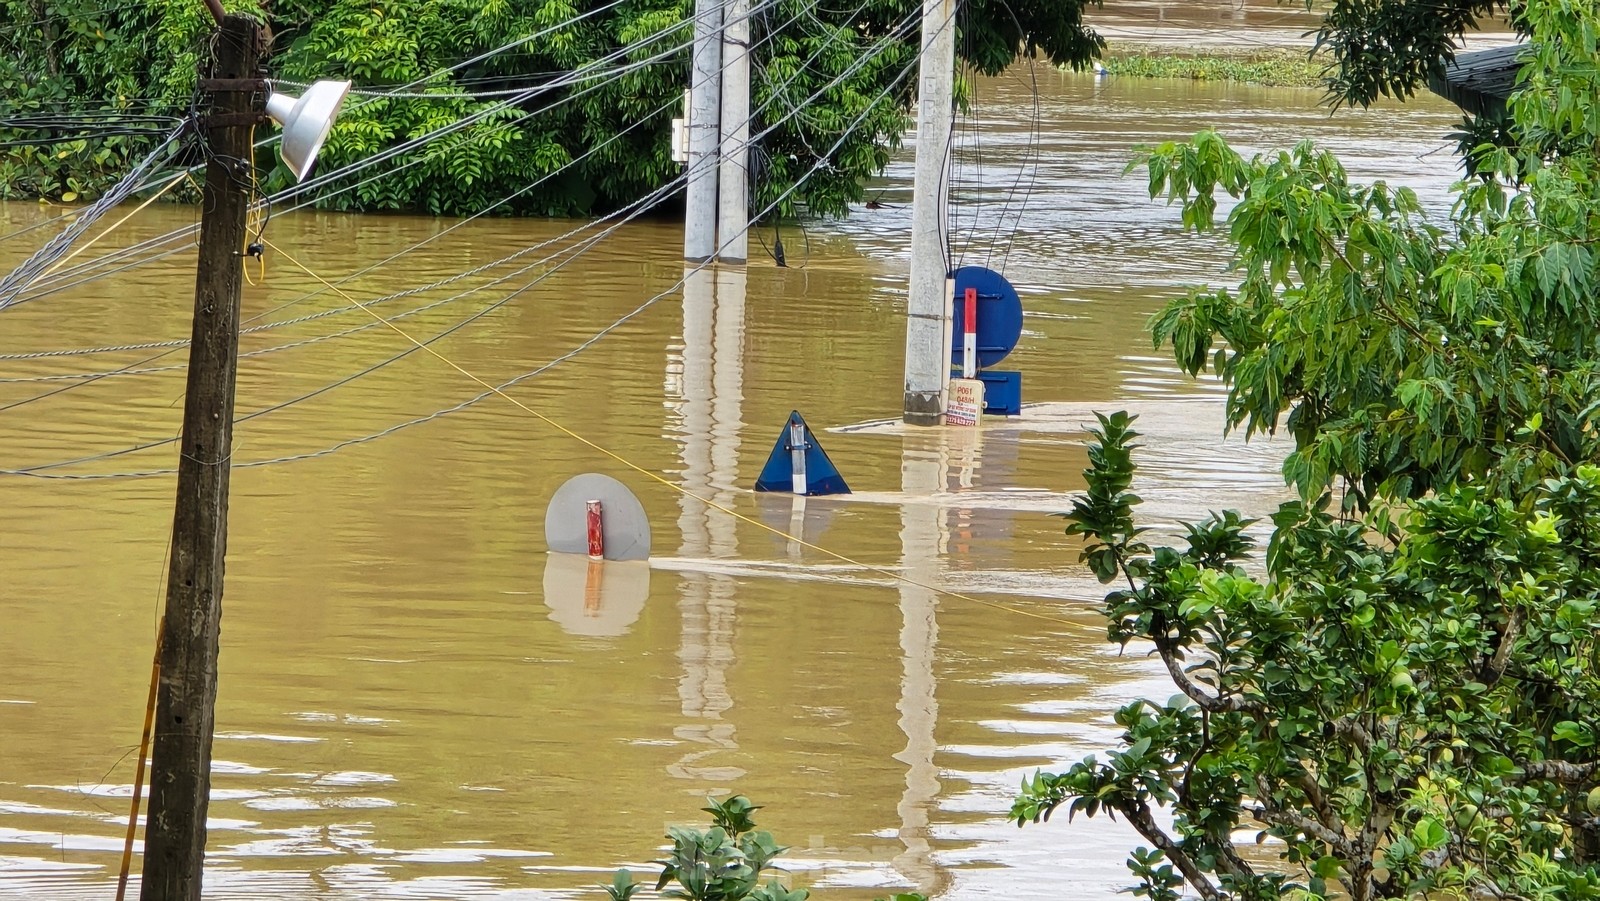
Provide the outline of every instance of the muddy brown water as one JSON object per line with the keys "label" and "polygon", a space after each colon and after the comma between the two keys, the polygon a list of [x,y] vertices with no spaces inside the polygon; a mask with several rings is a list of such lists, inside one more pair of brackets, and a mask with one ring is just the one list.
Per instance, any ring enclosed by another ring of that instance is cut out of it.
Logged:
{"label": "muddy brown water", "polygon": [[[1144,320],[1177,285],[1217,277],[1222,245],[1180,233],[1175,211],[1147,201],[1141,176],[1121,177],[1133,147],[1215,126],[1253,149],[1313,138],[1339,150],[1358,175],[1412,185],[1443,211],[1455,167],[1442,142],[1457,116],[1433,100],[1329,117],[1312,92],[1037,73],[1039,161],[1028,168],[1035,85],[1026,68],[985,84],[962,132],[954,236],[961,260],[1002,266],[1025,297],[1023,344],[1003,366],[1023,371],[1027,414],[971,432],[903,430],[892,422],[900,401],[910,148],[873,189],[881,208],[782,234],[790,264],[698,276],[681,292],[680,229],[668,223],[628,224],[564,268],[534,270],[397,320],[412,335],[431,337],[542,276],[505,305],[433,346],[469,371],[497,384],[563,357],[659,292],[665,295],[576,355],[508,390],[515,398],[663,481],[633,471],[495,397],[368,441],[359,439],[464,403],[482,389],[439,361],[416,353],[329,389],[404,350],[406,342],[383,327],[312,341],[372,322],[357,310],[245,336],[239,410],[249,413],[328,389],[241,424],[237,434],[207,890],[208,898],[584,898],[619,865],[649,872],[667,824],[695,822],[705,794],[740,791],[766,806],[757,819],[787,844],[791,878],[832,899],[917,888],[948,898],[1106,898],[1129,881],[1122,862],[1137,838],[1122,824],[1083,820],[1016,829],[1003,816],[1022,775],[1112,746],[1111,711],[1135,696],[1171,694],[1149,659],[1104,645],[1096,590],[1052,517],[1081,485],[1083,427],[1094,409],[1130,408],[1145,415],[1148,515],[1161,524],[1226,506],[1262,513],[1283,498],[1276,445],[1221,440],[1217,385],[1183,379],[1144,336]],[[153,640],[174,480],[157,476],[107,479],[0,478],[0,898],[110,898]],[[38,474],[101,475],[171,468],[182,383],[182,350],[136,366],[158,372],[110,377],[0,412],[0,469],[109,455]],[[163,341],[187,335],[192,256],[184,254],[0,312],[0,355]],[[541,537],[545,500],[569,476],[593,469],[630,482],[653,521],[654,560],[587,591],[585,568],[548,557]],[[329,278],[345,275],[449,226],[417,217],[308,214],[274,217],[268,238]],[[350,284],[363,301],[446,277],[563,233],[578,223],[478,220]],[[803,411],[857,494],[803,503],[748,491],[789,410]],[[260,324],[348,306],[275,254],[243,303]],[[152,358],[149,350],[0,361],[0,408],[75,382],[18,380],[106,371]],[[153,207],[85,256],[192,221],[193,210]],[[377,309],[414,311],[509,272],[505,266]],[[6,233],[43,215],[34,205],[0,206]],[[0,243],[3,264],[31,251],[33,236]],[[792,531],[847,562],[778,535]],[[673,488],[736,510],[736,519]]]}

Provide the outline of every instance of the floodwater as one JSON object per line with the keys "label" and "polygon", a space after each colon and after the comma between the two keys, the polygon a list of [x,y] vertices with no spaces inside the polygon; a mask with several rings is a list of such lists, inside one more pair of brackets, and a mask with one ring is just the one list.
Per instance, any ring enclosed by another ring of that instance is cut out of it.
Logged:
{"label": "floodwater", "polygon": [[[570,263],[515,272],[553,249],[377,307],[410,335],[430,339],[496,302],[503,305],[432,346],[467,371],[494,384],[540,370],[506,391],[561,430],[494,396],[443,416],[483,390],[454,368],[409,347],[357,309],[245,335],[240,397],[236,442],[207,897],[328,899],[590,897],[619,865],[650,877],[666,825],[698,821],[704,795],[739,791],[766,805],[757,819],[787,845],[790,876],[825,898],[860,899],[912,887],[948,898],[1106,898],[1129,881],[1121,862],[1137,839],[1122,823],[1078,820],[1016,829],[1004,817],[1021,776],[1113,745],[1112,711],[1133,697],[1171,693],[1148,658],[1106,646],[1092,582],[1053,517],[1082,486],[1084,426],[1094,409],[1144,413],[1143,494],[1158,524],[1228,506],[1260,514],[1283,498],[1275,444],[1222,442],[1218,386],[1183,379],[1145,337],[1144,320],[1178,284],[1217,277],[1221,244],[1181,234],[1174,211],[1146,200],[1142,176],[1120,176],[1134,146],[1217,125],[1253,149],[1312,137],[1342,151],[1357,174],[1410,184],[1443,210],[1454,165],[1441,140],[1457,117],[1437,101],[1329,117],[1313,92],[1058,75],[1039,68],[987,82],[961,130],[954,238],[961,261],[1000,266],[1021,289],[1027,313],[1023,344],[1002,366],[1023,372],[1026,414],[970,432],[893,425],[900,401],[910,148],[873,191],[880,205],[843,222],[780,230],[790,267],[776,268],[755,242],[750,267],[684,277],[679,228],[669,222],[627,223]],[[110,898],[149,671],[172,503],[171,475],[98,479],[0,477],[0,898]],[[186,253],[0,312],[0,470],[95,458],[34,473],[72,478],[170,469],[185,354],[155,349],[23,359],[13,355],[186,337],[193,258]],[[438,239],[348,284],[363,303],[451,276],[578,228],[578,223],[488,220],[461,226],[427,218],[275,215],[267,239],[332,280],[437,234]],[[640,496],[655,534],[649,567],[609,565],[594,585],[585,565],[545,554],[544,505],[562,481],[589,470],[618,476]],[[748,491],[791,409],[801,410],[857,494],[803,502]],[[243,299],[255,326],[350,307],[275,251]],[[82,257],[193,221],[194,211],[153,206]],[[157,371],[103,378],[20,406],[11,405],[78,382],[36,379],[126,368]],[[34,205],[0,207],[6,233],[43,215]],[[0,263],[14,264],[42,234],[0,243]]]}

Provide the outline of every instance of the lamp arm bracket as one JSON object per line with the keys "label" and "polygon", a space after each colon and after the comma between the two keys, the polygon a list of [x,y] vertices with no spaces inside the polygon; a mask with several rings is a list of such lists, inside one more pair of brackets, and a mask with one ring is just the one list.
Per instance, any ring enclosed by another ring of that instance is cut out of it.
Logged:
{"label": "lamp arm bracket", "polygon": [[200,124],[204,127],[210,128],[235,127],[270,123],[269,117],[263,113],[255,112],[212,114],[200,117]]}
{"label": "lamp arm bracket", "polygon": [[259,92],[264,93],[270,90],[268,80],[260,78],[199,78],[197,86],[201,92],[224,93],[252,93]]}

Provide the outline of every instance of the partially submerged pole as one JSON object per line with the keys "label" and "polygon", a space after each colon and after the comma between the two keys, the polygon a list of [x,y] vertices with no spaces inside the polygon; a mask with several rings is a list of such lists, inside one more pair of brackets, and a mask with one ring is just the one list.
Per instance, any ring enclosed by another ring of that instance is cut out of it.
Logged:
{"label": "partially submerged pole", "polygon": [[257,78],[263,30],[253,18],[236,14],[225,17],[215,42],[205,133],[208,159],[203,196],[195,298],[165,612],[161,627],[160,664],[141,893],[141,901],[199,901],[205,848],[225,553],[245,223],[251,183],[251,124],[264,108],[264,85],[242,81]]}
{"label": "partially submerged pole", "polygon": [[808,477],[806,467],[806,451],[808,446],[804,424],[792,421],[789,425],[789,446],[791,458],[793,494],[804,495],[809,493]]}
{"label": "partially submerged pole", "polygon": [[605,554],[604,544],[603,505],[600,499],[590,499],[585,502],[586,516],[587,556],[592,560],[602,560]]}
{"label": "partially submerged pole", "polygon": [[964,290],[963,305],[963,343],[962,376],[967,379],[974,379],[978,374],[977,337],[977,288],[969,287]]}
{"label": "partially submerged pole", "polygon": [[950,361],[951,284],[944,236],[950,156],[949,138],[953,121],[954,39],[956,0],[923,0],[922,53],[919,64],[919,102],[915,164],[912,239],[908,298],[903,418],[908,424],[939,425],[946,406]]}
{"label": "partially submerged pole", "polygon": [[748,174],[747,169],[750,97],[749,58],[749,0],[726,0],[722,38],[722,60],[720,117],[721,139],[719,155],[718,217],[716,256],[719,260],[732,263],[744,263],[748,257]]}
{"label": "partially submerged pole", "polygon": [[716,251],[718,173],[717,169],[718,151],[721,138],[719,113],[721,90],[721,33],[723,22],[722,0],[696,0],[690,94],[688,179],[686,196],[684,254],[687,261],[702,262],[711,259]]}

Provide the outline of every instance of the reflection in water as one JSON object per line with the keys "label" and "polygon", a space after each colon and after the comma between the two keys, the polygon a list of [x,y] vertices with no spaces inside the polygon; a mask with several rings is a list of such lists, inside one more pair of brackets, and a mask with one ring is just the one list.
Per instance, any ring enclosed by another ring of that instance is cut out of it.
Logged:
{"label": "reflection in water", "polygon": [[[732,518],[699,499],[708,498],[725,507],[731,502],[737,471],[737,431],[741,423],[745,273],[685,266],[682,342],[678,371],[681,382],[679,412],[683,463],[680,525],[684,534],[679,556],[690,560],[737,556],[736,525]],[[734,706],[727,682],[733,662],[737,620],[736,584],[725,574],[686,572],[679,607],[682,620],[679,656],[683,672],[679,687],[683,715],[692,721],[673,730],[678,739],[699,745],[667,769],[675,778],[726,784],[745,776],[745,769],[716,762],[720,751],[737,751],[736,726],[722,717]],[[691,791],[703,794],[711,786],[697,785]]]}
{"label": "reflection in water", "polygon": [[552,552],[547,554],[542,594],[550,616],[567,634],[590,637],[620,637],[639,619],[649,595],[650,571],[648,562],[592,560],[582,556]]}
{"label": "reflection in water", "polygon": [[[902,569],[908,580],[898,583],[902,618],[900,645],[903,658],[899,725],[908,740],[905,749],[894,756],[906,765],[905,790],[896,808],[901,820],[899,837],[906,850],[894,859],[894,867],[921,892],[930,896],[942,890],[948,878],[932,856],[930,819],[940,788],[936,762],[938,708],[934,667],[937,654],[938,630],[937,622],[938,594],[930,588],[940,583],[939,561],[945,551],[944,510],[936,506],[911,503],[901,506]],[[928,432],[916,430],[905,437],[902,458],[902,490],[909,496],[928,495],[944,490],[947,464],[939,440],[947,430],[942,428]]]}

